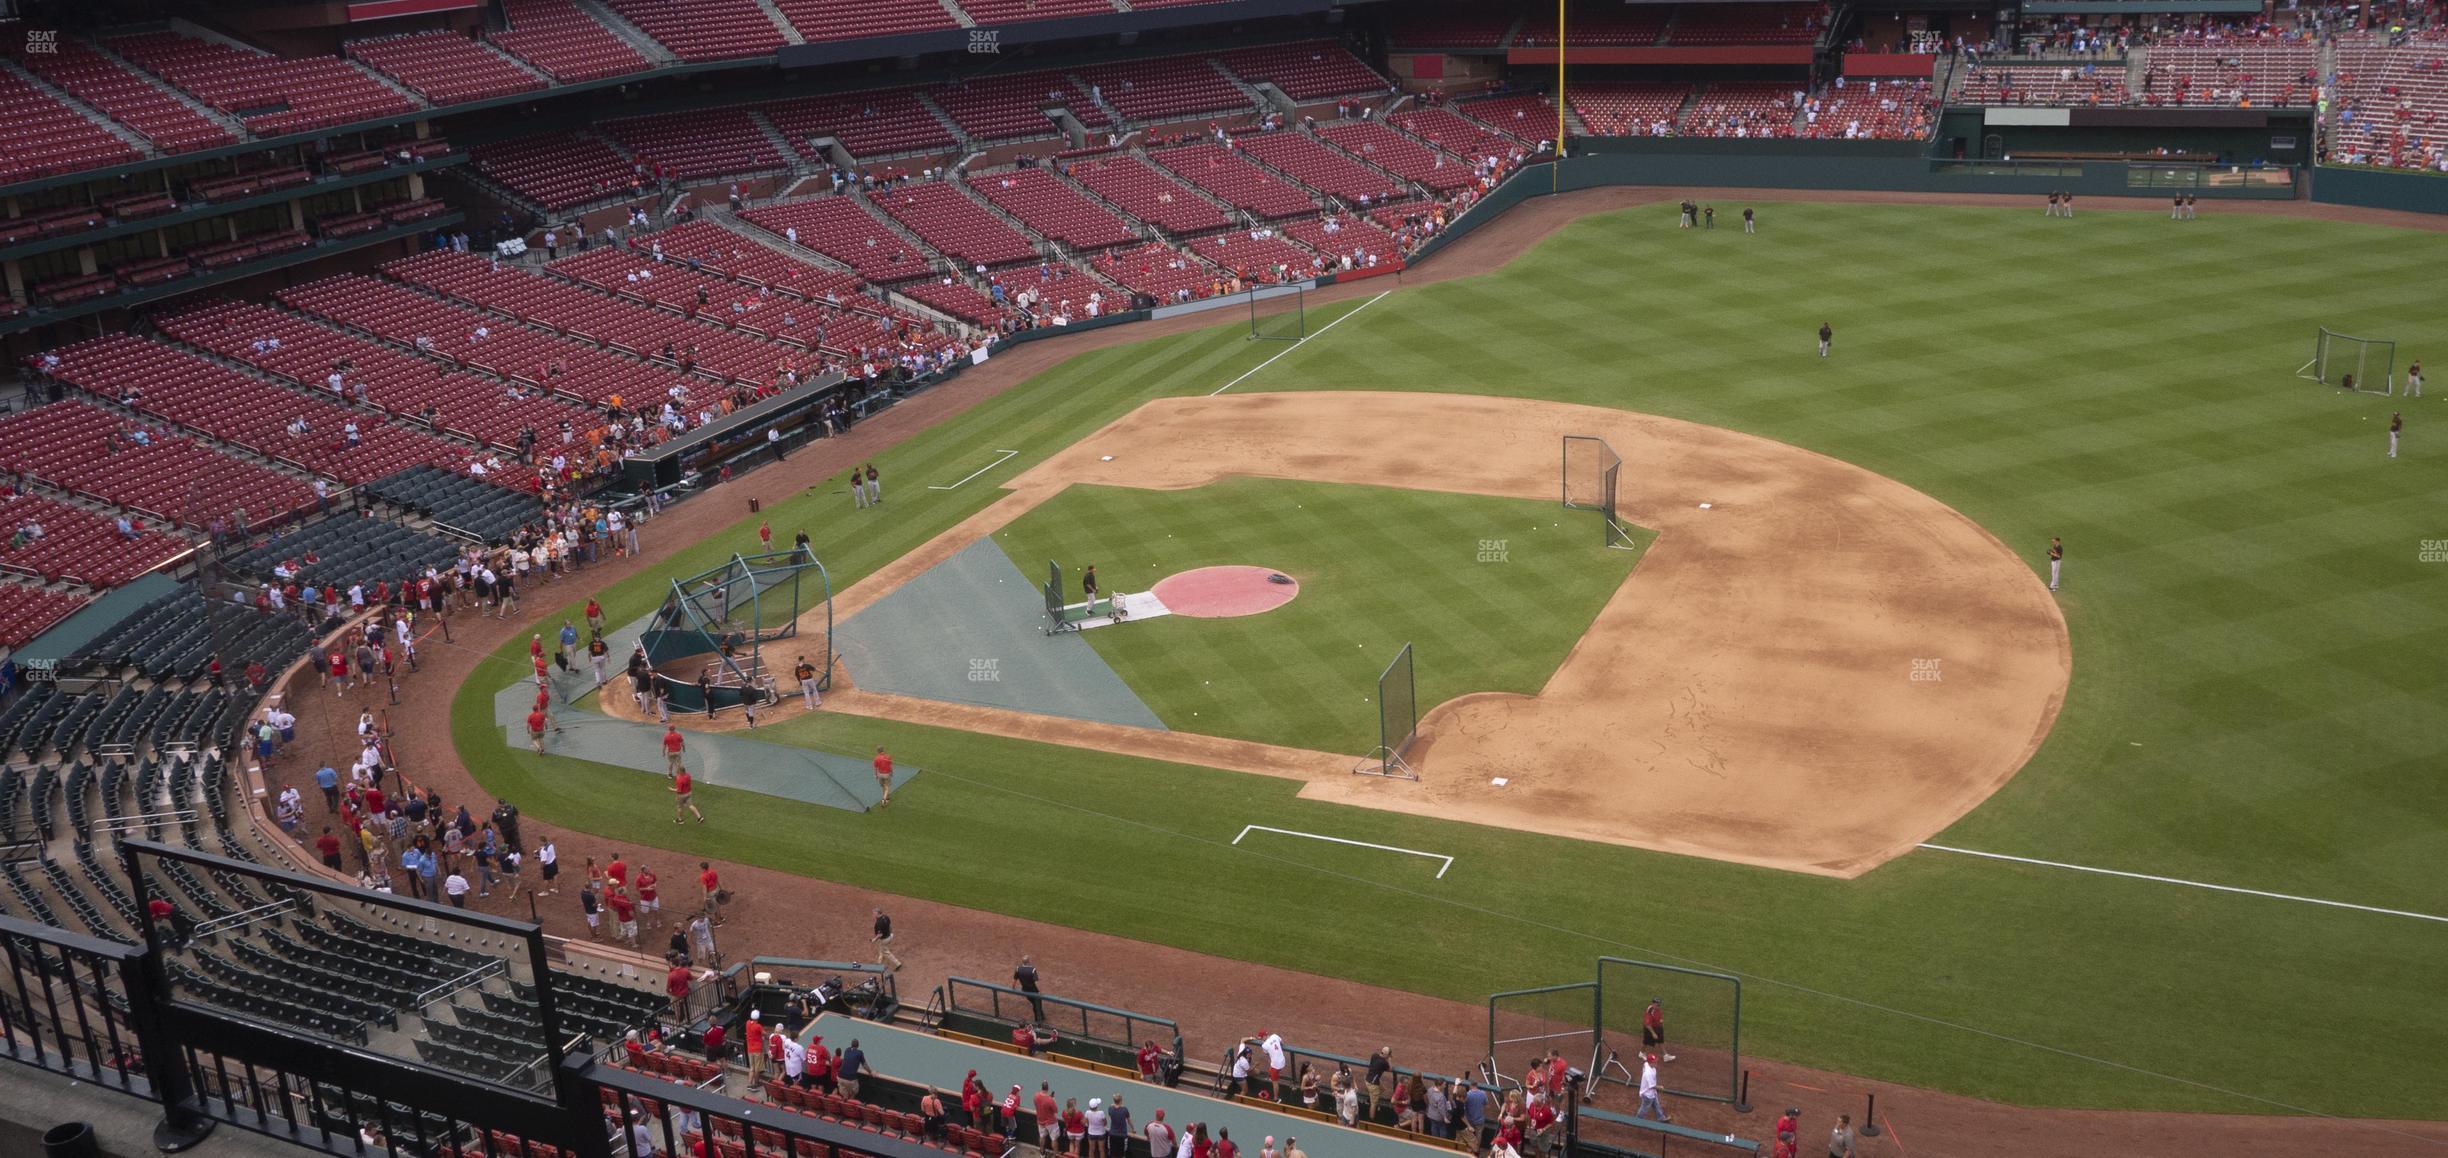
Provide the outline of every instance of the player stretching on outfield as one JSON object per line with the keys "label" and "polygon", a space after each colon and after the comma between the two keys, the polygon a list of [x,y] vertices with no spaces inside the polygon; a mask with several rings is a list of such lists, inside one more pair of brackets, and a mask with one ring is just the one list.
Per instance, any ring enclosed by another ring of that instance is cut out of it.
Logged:
{"label": "player stretching on outfield", "polygon": [[2062,561],[2064,554],[2061,538],[2052,536],[2047,554],[2050,572],[2049,589],[2055,592],[2060,585]]}
{"label": "player stretching on outfield", "polygon": [[2408,374],[2409,397],[2421,397],[2423,381],[2420,360],[2415,360],[2410,364]]}
{"label": "player stretching on outfield", "polygon": [[2398,451],[2400,436],[2403,426],[2402,413],[2393,411],[2388,430],[2388,457],[2393,459],[2398,457]]}
{"label": "player stretching on outfield", "polygon": [[1820,357],[1825,358],[1829,356],[1832,344],[1833,331],[1830,324],[1824,322],[1818,331],[1818,352]]}

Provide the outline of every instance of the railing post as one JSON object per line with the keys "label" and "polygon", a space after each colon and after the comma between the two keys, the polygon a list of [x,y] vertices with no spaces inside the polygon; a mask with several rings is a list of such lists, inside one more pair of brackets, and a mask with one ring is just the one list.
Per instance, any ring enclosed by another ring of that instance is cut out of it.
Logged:
{"label": "railing post", "polygon": [[[195,1104],[195,1087],[187,1068],[186,1051],[168,1030],[160,1008],[169,998],[169,988],[159,963],[157,946],[149,945],[145,953],[120,960],[119,979],[128,1000],[128,1021],[156,1100],[163,1108],[163,1117],[153,1131],[154,1146],[165,1153],[181,1152],[198,1144],[211,1134],[218,1123]],[[144,903],[142,875],[132,874],[139,907]],[[147,941],[156,940],[148,921]]]}

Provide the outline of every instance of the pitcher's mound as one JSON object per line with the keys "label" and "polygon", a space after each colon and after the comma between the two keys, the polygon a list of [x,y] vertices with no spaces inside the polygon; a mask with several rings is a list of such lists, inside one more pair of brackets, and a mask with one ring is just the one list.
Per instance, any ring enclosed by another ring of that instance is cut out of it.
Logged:
{"label": "pitcher's mound", "polygon": [[1285,604],[1299,593],[1298,583],[1268,568],[1232,565],[1200,568],[1178,573],[1157,582],[1152,591],[1173,614],[1205,618],[1245,616],[1265,612]]}

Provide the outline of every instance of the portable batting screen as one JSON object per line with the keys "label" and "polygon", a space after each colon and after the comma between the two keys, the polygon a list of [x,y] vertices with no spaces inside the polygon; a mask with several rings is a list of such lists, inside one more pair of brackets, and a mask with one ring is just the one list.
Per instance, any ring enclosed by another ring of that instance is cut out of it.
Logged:
{"label": "portable batting screen", "polygon": [[1305,289],[1296,285],[1291,287],[1263,291],[1257,287],[1247,291],[1251,339],[1298,341],[1307,336],[1305,310]]}
{"label": "portable batting screen", "polygon": [[1739,1095],[1741,980],[1733,975],[1613,957],[1598,959],[1597,1000],[1599,1044],[1603,1052],[1590,1071],[1595,1079],[1637,1087],[1645,1019],[1651,1001],[1658,1002],[1664,1039],[1653,1051],[1676,1059],[1660,1065],[1660,1085],[1673,1095],[1733,1103]]}
{"label": "portable batting screen", "polygon": [[1623,460],[1605,439],[1594,436],[1564,436],[1562,445],[1561,488],[1562,505],[1568,509],[1597,511],[1601,514],[1603,542],[1609,548],[1634,549],[1636,545],[1627,526],[1620,519],[1617,512],[1618,491]]}
{"label": "portable batting screen", "polygon": [[794,550],[733,557],[701,573],[671,581],[665,600],[640,639],[656,677],[676,710],[705,711],[709,696],[717,710],[747,702],[768,702],[777,683],[762,654],[763,644],[799,637],[803,615],[823,607],[822,639],[804,644],[825,688],[831,683],[833,631],[829,574],[809,551]]}
{"label": "portable batting screen", "polygon": [[1602,1058],[1598,1052],[1599,986],[1593,981],[1495,993],[1488,1000],[1488,1044],[1482,1065],[1488,1080],[1499,1085],[1519,1083],[1531,1066],[1555,1051],[1569,1064],[1595,1076]]}
{"label": "portable batting screen", "polygon": [[1375,699],[1380,719],[1380,743],[1354,771],[1358,774],[1417,780],[1419,775],[1406,759],[1417,734],[1418,720],[1413,645],[1406,643],[1380,675]]}
{"label": "portable batting screen", "polygon": [[2299,369],[2298,377],[2330,385],[2378,395],[2392,395],[2394,391],[2394,341],[2355,337],[2322,327],[2318,333],[2313,359]]}

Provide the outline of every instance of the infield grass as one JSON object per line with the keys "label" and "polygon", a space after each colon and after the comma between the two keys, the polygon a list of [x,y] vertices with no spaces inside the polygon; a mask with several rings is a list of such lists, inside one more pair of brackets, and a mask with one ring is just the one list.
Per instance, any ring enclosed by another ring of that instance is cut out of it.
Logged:
{"label": "infield grass", "polygon": [[[1638,553],[1604,546],[1597,515],[1542,502],[1425,491],[1260,479],[1232,479],[1182,491],[1072,485],[997,534],[996,543],[1029,575],[1050,559],[1099,566],[1104,591],[1143,590],[1165,576],[1197,567],[1240,564],[1279,569],[1302,584],[1296,599],[1261,616],[1212,619],[1171,616],[1088,631],[1082,635],[1170,729],[1357,755],[1380,744],[1376,680],[1403,644],[1413,643],[1418,713],[1465,693],[1536,693],[1629,572]],[[1640,531],[1635,542],[1644,549],[1655,533]]]}
{"label": "infield grass", "polygon": [[[1761,233],[1675,231],[1666,205],[1579,221],[1494,274],[1398,292],[1235,389],[1419,389],[1530,395],[1649,411],[1785,440],[1885,473],[1960,508],[2038,564],[2048,535],[2064,535],[2075,674],[2062,717],[2033,762],[1941,843],[2448,915],[2448,700],[2439,693],[2448,637],[2448,563],[2420,563],[2425,540],[2448,540],[2448,402],[2344,395],[2293,378],[2318,324],[2398,340],[2401,355],[2448,363],[2448,236],[2292,219],[2098,212],[2061,222],[2016,203],[2001,209],[1763,203]],[[658,783],[510,750],[490,724],[489,694],[523,669],[514,644],[454,702],[455,738],[481,781],[545,823],[1319,973],[1377,979],[1468,1002],[1500,989],[1585,979],[1600,952],[1701,965],[1747,975],[1745,1048],[1766,1056],[2027,1104],[2448,1118],[2448,1003],[2438,1000],[2448,925],[1923,852],[1846,882],[1305,801],[1282,781],[874,721],[817,716],[767,730],[774,737],[850,753],[883,742],[929,771],[886,812],[863,816],[701,787],[712,825],[672,828]],[[1212,330],[1084,354],[884,456],[888,479],[951,482],[1011,447],[1014,473],[1155,396],[1209,392],[1284,348],[1245,340],[1246,318],[1223,310]],[[807,525],[840,584],[852,581],[992,499],[1003,470],[953,492],[900,484],[875,518],[824,492],[767,508],[777,530]],[[1455,855],[1455,872],[1424,886],[1415,867],[1227,846],[1248,822]],[[748,540],[752,519],[672,564],[689,573]],[[656,579],[609,592],[616,620],[650,610]],[[2382,457],[2390,410],[2407,412],[2406,458]],[[1837,329],[1835,358],[1814,358],[1811,334],[1824,319]],[[1043,827],[1071,837],[1040,848],[1005,838]],[[1312,332],[1354,306],[1316,310]]]}

